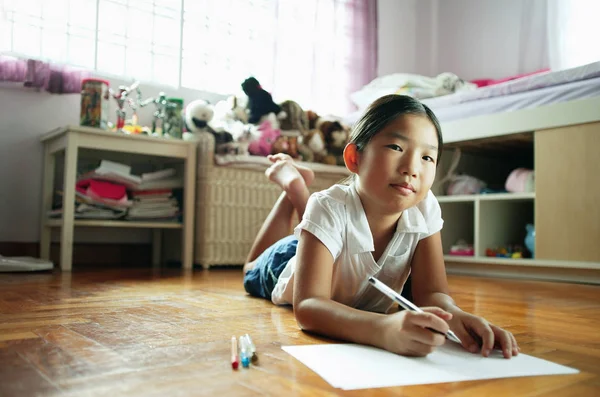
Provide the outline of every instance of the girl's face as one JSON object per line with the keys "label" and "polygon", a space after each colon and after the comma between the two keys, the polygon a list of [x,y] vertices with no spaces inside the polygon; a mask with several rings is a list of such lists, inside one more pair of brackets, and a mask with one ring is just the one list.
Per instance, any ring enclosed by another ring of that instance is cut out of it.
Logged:
{"label": "girl's face", "polygon": [[386,214],[398,213],[417,204],[425,198],[432,185],[435,177],[438,140],[436,130],[433,124],[426,116],[416,115],[403,115],[387,125],[384,129],[374,136],[358,157],[358,178],[357,189],[366,209],[370,208]]}

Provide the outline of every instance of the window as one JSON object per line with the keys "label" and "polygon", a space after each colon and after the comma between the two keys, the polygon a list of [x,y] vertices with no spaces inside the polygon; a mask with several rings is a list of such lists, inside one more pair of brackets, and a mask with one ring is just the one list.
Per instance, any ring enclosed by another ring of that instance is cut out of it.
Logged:
{"label": "window", "polygon": [[250,76],[256,77],[278,102],[292,98],[305,108],[317,109],[321,112],[341,113],[349,108],[349,94],[374,78],[376,51],[376,3],[372,0],[0,0],[0,51],[33,58],[58,62],[94,70],[99,74],[225,94],[239,93],[241,81]]}
{"label": "window", "polygon": [[549,0],[548,7],[548,38],[550,61],[552,69],[565,69],[580,66],[600,60],[600,47],[597,42],[600,35],[600,25],[597,20],[600,13],[600,2],[593,0]]}
{"label": "window", "polygon": [[102,74],[133,78],[175,86],[179,85],[182,0],[4,0],[2,26],[0,33],[0,50],[29,57],[54,61],[96,70]]}
{"label": "window", "polygon": [[184,25],[182,60],[182,86],[215,92],[230,93],[239,91],[241,82],[252,74],[266,87],[272,86],[267,79],[271,76],[274,64],[277,12],[278,2],[270,0],[240,1],[230,0],[184,1]]}

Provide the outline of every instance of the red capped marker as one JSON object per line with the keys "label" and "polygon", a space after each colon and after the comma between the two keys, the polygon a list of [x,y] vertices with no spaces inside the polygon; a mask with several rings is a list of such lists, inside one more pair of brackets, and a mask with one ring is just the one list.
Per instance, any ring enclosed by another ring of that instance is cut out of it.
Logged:
{"label": "red capped marker", "polygon": [[235,371],[239,366],[238,349],[237,344],[237,340],[235,336],[232,336],[231,341],[231,363],[232,367]]}

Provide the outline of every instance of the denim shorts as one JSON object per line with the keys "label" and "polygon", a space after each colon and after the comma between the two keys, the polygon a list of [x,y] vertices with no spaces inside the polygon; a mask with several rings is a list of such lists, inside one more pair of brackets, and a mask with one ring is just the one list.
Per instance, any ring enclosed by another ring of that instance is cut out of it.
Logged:
{"label": "denim shorts", "polygon": [[296,250],[298,242],[297,238],[292,235],[279,240],[262,253],[256,260],[254,268],[246,272],[244,279],[244,288],[250,295],[271,300],[271,295],[279,277],[292,257],[296,255]]}

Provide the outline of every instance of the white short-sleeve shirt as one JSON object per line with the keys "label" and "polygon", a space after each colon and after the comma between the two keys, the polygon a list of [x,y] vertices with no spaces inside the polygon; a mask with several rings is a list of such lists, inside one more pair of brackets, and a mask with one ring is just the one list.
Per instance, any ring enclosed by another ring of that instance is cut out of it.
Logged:
{"label": "white short-sleeve shirt", "polygon": [[[334,259],[332,281],[332,299],[338,302],[358,309],[379,312],[386,312],[394,305],[392,301],[377,290],[371,287],[367,280],[369,276],[374,276],[400,293],[410,273],[410,264],[417,245],[420,240],[441,230],[443,224],[440,205],[431,190],[420,204],[404,211],[398,221],[396,231],[384,252],[376,263],[373,257],[374,242],[363,207],[354,185],[335,185],[326,190],[310,195],[302,221],[293,231],[298,239],[303,229],[316,236],[330,251]],[[272,302],[279,305],[293,304],[293,296],[294,272],[296,261],[295,255],[290,260],[281,274],[272,294]]]}

